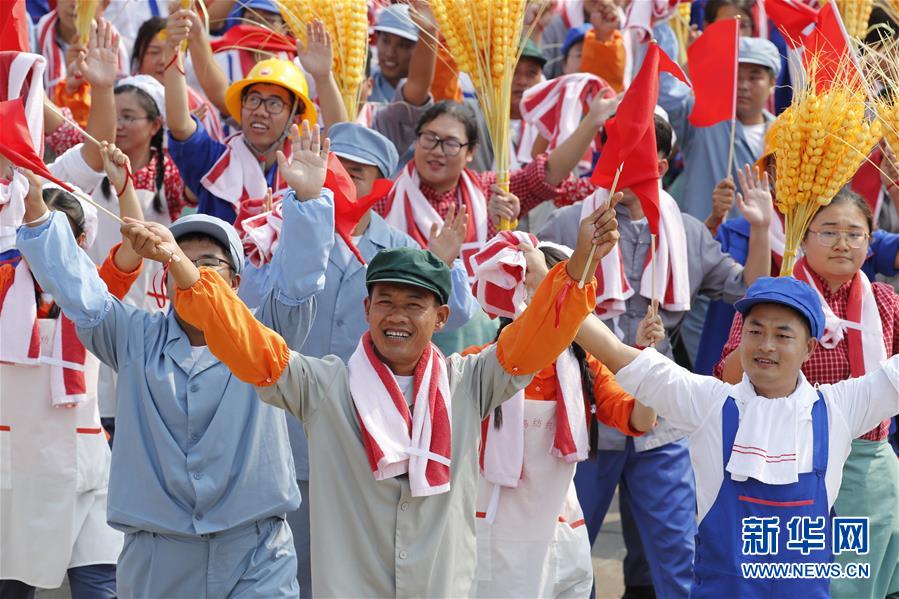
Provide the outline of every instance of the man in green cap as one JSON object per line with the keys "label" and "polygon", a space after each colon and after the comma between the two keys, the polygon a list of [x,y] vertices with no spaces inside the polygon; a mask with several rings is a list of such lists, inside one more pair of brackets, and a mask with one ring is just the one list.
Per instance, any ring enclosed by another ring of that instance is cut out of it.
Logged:
{"label": "man in green cap", "polygon": [[[420,596],[468,596],[476,567],[475,507],[481,422],[493,409],[529,383],[531,375],[551,363],[571,342],[582,322],[595,306],[595,282],[579,288],[577,280],[586,268],[590,273],[618,240],[614,210],[602,209],[583,221],[573,257],[550,270],[537,288],[527,310],[501,334],[497,344],[477,355],[444,357],[430,339],[447,321],[451,274],[443,262],[427,250],[400,248],[381,251],[369,264],[366,281],[370,295],[363,301],[369,327],[347,364],[336,357],[310,358],[290,350],[280,335],[260,324],[215,271],[195,268],[189,260],[172,261],[169,270],[179,287],[173,306],[181,318],[202,330],[209,348],[240,379],[256,386],[260,400],[288,411],[303,422],[309,444],[311,491],[310,496],[313,596],[325,597]],[[161,243],[152,226],[127,225],[125,232],[139,249]],[[523,245],[529,272],[547,272],[541,252]],[[592,261],[588,259],[593,243],[599,245]]]}

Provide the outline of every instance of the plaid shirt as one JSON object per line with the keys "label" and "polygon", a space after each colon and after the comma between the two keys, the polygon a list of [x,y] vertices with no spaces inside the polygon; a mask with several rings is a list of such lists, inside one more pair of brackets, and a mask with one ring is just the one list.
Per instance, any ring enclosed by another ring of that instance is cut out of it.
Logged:
{"label": "plaid shirt", "polygon": [[[555,199],[561,188],[552,186],[545,182],[547,154],[541,154],[525,167],[510,174],[510,192],[518,197],[520,202],[520,217],[544,201]],[[443,219],[452,205],[459,205],[458,186],[441,194],[428,185],[422,182],[420,188],[423,194]],[[473,182],[488,200],[492,194],[491,187],[498,180],[495,172],[481,172],[468,171],[473,177]],[[384,217],[390,208],[390,196],[384,196],[373,205],[374,211]],[[497,232],[492,222],[488,222],[488,236],[493,237]]]}
{"label": "plaid shirt", "polygon": [[[830,384],[850,378],[850,370],[847,338],[843,338],[833,349],[827,349],[819,345],[802,367],[802,371],[811,384]],[[887,357],[899,353],[899,297],[889,285],[873,282],[872,289],[881,318]],[[845,283],[835,291],[831,291],[826,282],[816,273],[810,271],[824,295],[826,301],[837,317],[847,318],[849,282]],[[721,378],[725,359],[736,349],[741,340],[742,316],[738,312],[734,318],[728,340],[724,348],[721,361],[716,365],[713,372],[714,376]],[[888,418],[874,429],[859,438],[871,441],[881,441],[888,437],[890,421]]]}

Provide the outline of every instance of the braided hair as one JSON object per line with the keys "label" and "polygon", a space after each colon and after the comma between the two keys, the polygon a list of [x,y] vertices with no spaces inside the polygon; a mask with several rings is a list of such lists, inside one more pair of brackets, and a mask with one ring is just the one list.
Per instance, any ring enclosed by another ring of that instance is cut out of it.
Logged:
{"label": "braided hair", "polygon": [[[163,204],[162,193],[165,171],[165,159],[163,151],[164,127],[160,127],[150,140],[151,160],[155,158],[156,162],[154,193],[152,204],[153,210],[159,214],[165,214],[168,208]],[[115,95],[122,93],[133,93],[139,104],[146,111],[148,120],[153,121],[162,117],[159,108],[154,100],[144,91],[134,85],[122,85],[115,88]],[[111,185],[108,177],[104,177],[100,187],[106,199],[111,196]]]}
{"label": "braided hair", "polygon": [[[589,414],[593,415],[596,411],[596,399],[594,391],[594,375],[587,359],[587,353],[578,343],[572,343],[570,347],[577,363],[581,379],[581,386]],[[559,249],[552,247],[541,247],[540,250],[544,255],[547,264],[549,268],[568,258]],[[598,428],[592,421],[593,416],[589,416],[590,420],[588,425],[589,433],[589,449],[591,457],[595,455],[598,443]],[[502,427],[502,413],[501,406],[494,409],[494,425],[497,430]],[[511,319],[501,317],[499,330],[496,335],[497,341],[503,329],[511,323]]]}

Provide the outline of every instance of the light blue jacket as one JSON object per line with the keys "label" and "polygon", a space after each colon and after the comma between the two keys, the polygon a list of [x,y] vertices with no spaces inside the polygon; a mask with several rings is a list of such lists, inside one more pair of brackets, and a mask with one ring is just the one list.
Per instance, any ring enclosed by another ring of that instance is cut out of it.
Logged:
{"label": "light blue jacket", "polygon": [[[74,324],[85,347],[118,372],[117,442],[111,465],[107,515],[110,525],[126,532],[141,530],[165,534],[194,535],[214,533],[297,509],[300,501],[290,449],[284,412],[260,401],[251,385],[241,382],[207,350],[194,363],[188,338],[171,312],[151,314],[111,297],[88,256],[76,246],[64,214],[53,213],[49,221],[37,227],[21,227],[16,241],[42,288],[51,294]],[[272,290],[256,312],[259,320],[279,332],[293,349],[301,348],[314,316],[313,295],[324,287],[324,273],[333,237],[333,199],[329,191],[317,199],[299,203],[290,192],[284,202],[284,235],[272,262]],[[294,260],[302,244],[306,259]]]}

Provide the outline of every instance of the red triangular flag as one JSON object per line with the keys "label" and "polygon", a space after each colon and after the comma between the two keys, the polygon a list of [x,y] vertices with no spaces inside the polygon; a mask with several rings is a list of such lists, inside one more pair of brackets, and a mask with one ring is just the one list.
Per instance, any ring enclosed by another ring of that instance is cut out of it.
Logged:
{"label": "red triangular flag", "polygon": [[335,218],[335,231],[344,241],[356,257],[362,264],[366,263],[352,239],[352,232],[363,216],[376,201],[387,195],[393,185],[392,181],[385,179],[376,180],[370,193],[362,198],[357,199],[355,185],[337,156],[332,153],[328,154],[327,172],[324,187],[330,189],[334,194]]}
{"label": "red triangular flag", "polygon": [[[841,68],[849,60],[854,60],[846,32],[837,8],[834,2],[829,2],[818,11],[814,29],[805,37],[805,49],[803,55],[803,63],[807,72],[813,60],[817,62],[816,80],[818,92],[822,92],[831,86],[838,78]],[[856,74],[852,83],[853,87],[858,87],[863,83],[855,70]],[[846,84],[844,80],[839,84]]]}
{"label": "red triangular flag", "polygon": [[47,168],[43,161],[37,154],[33,146],[26,118],[23,97],[12,100],[0,102],[0,121],[3,125],[0,129],[0,153],[16,166],[27,169],[38,175],[59,185],[67,191],[73,192],[74,190],[71,186],[53,176]]}
{"label": "red triangular flag", "polygon": [[[659,74],[663,71],[670,73],[685,83],[690,84],[678,65],[655,43],[651,43],[638,73],[626,92],[615,116],[605,123],[607,138],[591,179],[599,187],[610,189],[618,167],[622,168],[617,190],[629,188],[639,197],[651,231],[657,235],[659,230],[658,185],[658,160],[654,122],[654,112],[658,97]],[[651,181],[652,185],[639,185]]]}
{"label": "red triangular flag", "polygon": [[723,121],[730,121],[736,118],[736,103],[737,71],[739,48],[739,21],[735,19],[724,19],[716,22],[707,27],[702,35],[687,49],[688,63],[695,97],[694,107],[688,119],[694,127],[708,127]]}
{"label": "red triangular flag", "polygon": [[25,0],[11,0],[11,7],[9,3],[0,13],[0,51],[8,51],[29,52],[29,41],[26,5]]}
{"label": "red triangular flag", "polygon": [[220,38],[210,43],[214,53],[235,49],[241,50],[251,49],[274,53],[279,52],[284,52],[291,56],[296,56],[296,43],[292,38],[255,25],[241,24],[231,28]]}
{"label": "red triangular flag", "polygon": [[815,23],[817,16],[817,10],[799,0],[765,0],[765,8],[767,15],[774,23],[783,36],[788,46],[795,49],[803,46],[805,37],[808,32],[806,30]]}

